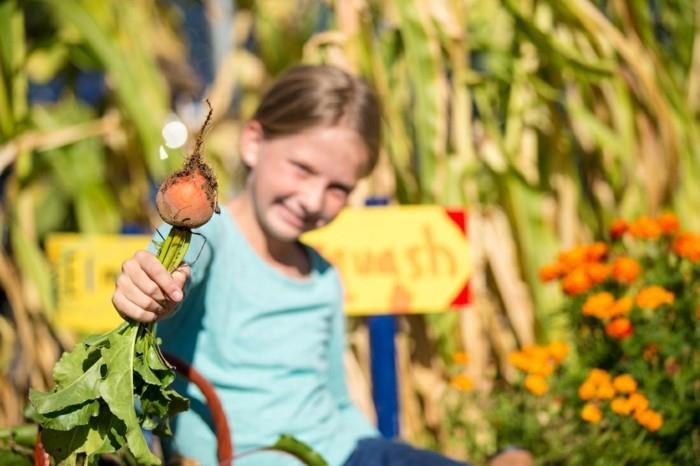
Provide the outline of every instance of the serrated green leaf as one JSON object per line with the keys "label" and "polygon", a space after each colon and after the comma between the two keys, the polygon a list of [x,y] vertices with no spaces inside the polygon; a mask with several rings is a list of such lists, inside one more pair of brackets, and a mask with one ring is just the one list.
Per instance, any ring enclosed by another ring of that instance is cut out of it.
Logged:
{"label": "serrated green leaf", "polygon": [[65,386],[54,392],[44,393],[30,389],[29,396],[30,402],[39,414],[46,415],[50,413],[60,411],[70,406],[77,406],[81,405],[86,401],[95,400],[100,396],[99,391],[100,383],[102,379],[101,370],[104,364],[100,361],[95,363],[86,371]]}
{"label": "serrated green leaf", "polygon": [[88,437],[88,433],[90,429],[88,425],[83,425],[67,431],[63,431],[48,429],[42,430],[42,442],[47,453],[58,462],[64,461],[73,455],[75,451],[81,448],[85,443]]}
{"label": "serrated green leaf", "polygon": [[69,352],[64,352],[61,357],[55,365],[53,371],[53,378],[57,385],[64,387],[70,384],[76,378],[76,374],[80,374],[85,370],[83,365],[88,355],[88,349],[83,343],[79,343]]}
{"label": "serrated green leaf", "polygon": [[77,406],[70,406],[60,411],[50,413],[46,415],[38,413],[34,413],[33,419],[41,424],[45,428],[62,431],[67,431],[80,426],[89,424],[91,418],[99,413],[99,400],[93,400]]}

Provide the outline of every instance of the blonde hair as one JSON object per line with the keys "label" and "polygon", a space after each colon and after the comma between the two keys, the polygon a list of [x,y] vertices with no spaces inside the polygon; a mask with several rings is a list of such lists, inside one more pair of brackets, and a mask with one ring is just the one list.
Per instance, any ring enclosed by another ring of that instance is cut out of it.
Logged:
{"label": "blonde hair", "polygon": [[367,173],[371,172],[378,160],[381,139],[380,120],[380,108],[375,94],[365,81],[339,68],[328,65],[298,65],[284,72],[264,95],[252,119],[257,121],[262,126],[264,137],[271,138],[296,133],[317,126],[332,126],[341,125],[356,131],[363,141],[368,151],[369,159]]}

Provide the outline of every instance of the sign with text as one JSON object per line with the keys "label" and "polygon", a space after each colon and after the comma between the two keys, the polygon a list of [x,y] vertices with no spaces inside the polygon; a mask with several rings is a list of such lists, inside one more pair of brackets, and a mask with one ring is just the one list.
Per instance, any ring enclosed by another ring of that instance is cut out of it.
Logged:
{"label": "sign with text", "polygon": [[[354,315],[437,312],[467,303],[469,296],[468,280],[471,273],[471,265],[465,231],[466,216],[464,211],[432,206],[383,206],[369,208],[347,209],[330,225],[304,236],[304,241],[315,247],[338,268],[343,280],[347,314]],[[46,247],[47,255],[53,267],[57,300],[56,322],[59,326],[82,332],[102,332],[114,328],[122,321],[110,302],[116,279],[120,272],[121,264],[138,250],[146,248],[152,238],[148,235],[86,235],[56,232],[48,237]]]}
{"label": "sign with text", "polygon": [[437,312],[465,304],[469,298],[468,282],[471,272],[468,243],[466,237],[466,213],[462,210],[452,210],[437,206],[380,206],[368,208],[346,209],[328,226],[304,236],[303,240],[316,248],[341,271],[345,292],[346,312],[351,315],[371,315],[397,313],[422,313]]}
{"label": "sign with text", "polygon": [[115,288],[115,282],[121,270],[121,264],[139,250],[146,249],[151,239],[151,235],[88,235],[64,233],[56,233],[47,237],[46,250],[47,256],[52,265],[57,302],[56,325],[85,333],[109,331],[123,321],[111,304],[111,297]]}

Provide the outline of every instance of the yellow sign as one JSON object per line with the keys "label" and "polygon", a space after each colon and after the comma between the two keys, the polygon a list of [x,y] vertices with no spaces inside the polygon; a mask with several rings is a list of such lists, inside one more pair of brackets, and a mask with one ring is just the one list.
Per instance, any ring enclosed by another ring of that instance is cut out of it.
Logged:
{"label": "yellow sign", "polygon": [[[304,236],[305,241],[315,247],[338,268],[343,280],[347,313],[353,315],[436,312],[463,304],[468,300],[468,280],[472,270],[464,228],[464,211],[451,212],[436,206],[390,206],[361,209],[347,209],[329,226]],[[147,247],[151,237],[146,235],[100,235],[54,234],[49,236],[46,247],[48,257],[54,267],[57,302],[57,325],[82,332],[101,332],[110,330],[122,322],[111,303],[111,298],[122,263],[136,252]]]}
{"label": "yellow sign", "polygon": [[472,271],[465,231],[463,211],[449,211],[439,206],[389,206],[345,210],[327,227],[306,235],[303,240],[316,248],[339,269],[343,280],[347,313],[353,315],[438,312],[465,303],[468,299],[467,283]]}
{"label": "yellow sign", "polygon": [[143,235],[89,235],[56,233],[49,236],[46,245],[47,256],[53,267],[57,300],[56,322],[59,326],[86,333],[109,331],[123,321],[111,304],[111,298],[122,263],[136,252],[147,247],[151,237]]}

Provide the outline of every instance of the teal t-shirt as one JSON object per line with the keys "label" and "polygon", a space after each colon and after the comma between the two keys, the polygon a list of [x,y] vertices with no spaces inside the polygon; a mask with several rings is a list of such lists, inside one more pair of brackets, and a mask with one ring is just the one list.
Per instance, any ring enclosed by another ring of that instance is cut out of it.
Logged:
{"label": "teal t-shirt", "polygon": [[[274,443],[280,434],[289,433],[312,446],[333,466],[341,466],[352,452],[359,438],[378,435],[376,430],[350,401],[344,376],[345,321],[342,309],[342,290],[337,271],[311,247],[306,248],[313,264],[309,277],[297,279],[286,276],[262,260],[247,242],[225,207],[194,235],[187,259],[192,265],[192,275],[186,287],[185,298],[176,313],[160,322],[157,327],[163,350],[189,362],[213,384],[223,404],[232,433],[235,455]],[[173,422],[174,438],[168,443],[171,449],[204,465],[216,465],[216,441],[211,419],[198,388],[178,378],[174,387],[192,400],[190,410],[175,417]],[[235,461],[236,466],[299,466],[297,460],[281,453],[266,452],[247,455]]]}

